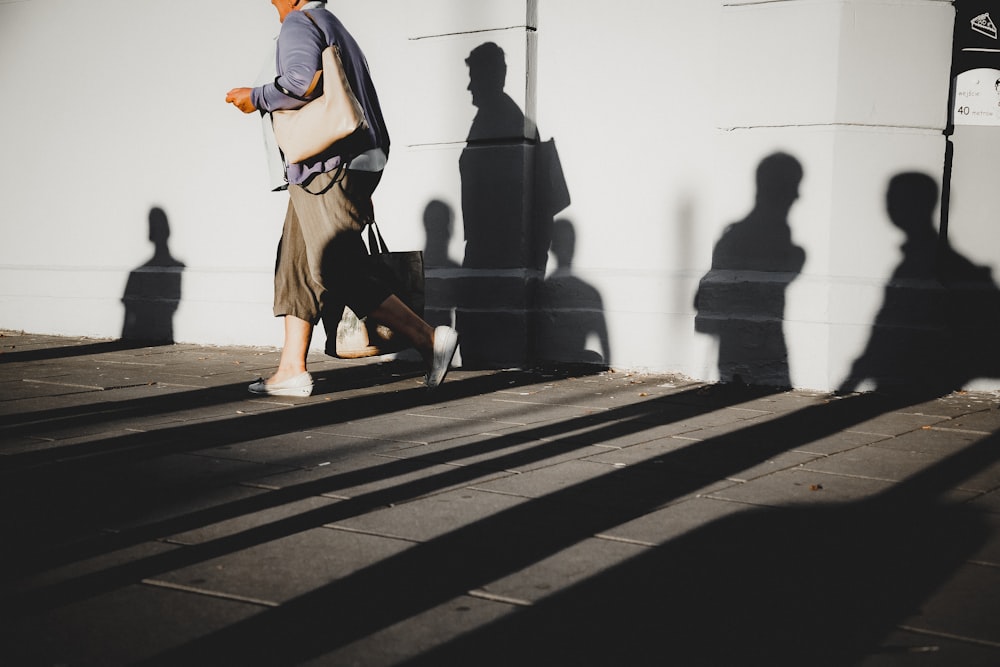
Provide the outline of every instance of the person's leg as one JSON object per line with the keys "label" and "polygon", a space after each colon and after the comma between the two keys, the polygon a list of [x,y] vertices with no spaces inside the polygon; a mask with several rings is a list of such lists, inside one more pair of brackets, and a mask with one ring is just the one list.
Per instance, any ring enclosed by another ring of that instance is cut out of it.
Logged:
{"label": "person's leg", "polygon": [[367,315],[384,324],[397,333],[402,335],[412,342],[414,347],[430,366],[433,358],[433,347],[434,329],[426,322],[418,316],[402,301],[396,295],[391,295]]}
{"label": "person's leg", "polygon": [[423,358],[428,367],[425,382],[428,388],[436,388],[444,379],[458,346],[458,333],[449,326],[440,326],[433,328],[415,313],[395,295],[391,295],[370,312],[368,316],[388,326],[394,331],[408,338]]}
{"label": "person's leg", "polygon": [[308,264],[306,248],[299,217],[292,202],[290,201],[276,259],[275,274],[274,315],[284,319],[284,340],[277,371],[263,383],[255,383],[253,393],[266,393],[267,389],[296,378],[307,372],[306,361],[315,321],[318,317],[319,305],[319,286],[312,280]]}
{"label": "person's leg", "polygon": [[[450,327],[442,336],[393,294],[374,274],[361,235],[362,228],[374,218],[371,197],[381,175],[349,171],[340,175],[341,182],[331,184],[332,175],[324,174],[314,180],[308,189],[290,187],[290,194],[300,220],[312,281],[319,286],[319,295],[333,289],[361,319],[369,316],[411,341],[429,367],[428,386],[436,386],[444,377],[457,345],[457,335]],[[324,192],[315,196],[309,192]]]}
{"label": "person's leg", "polygon": [[278,370],[267,380],[268,384],[285,382],[307,371],[306,361],[313,330],[312,323],[292,315],[285,315],[284,320],[284,344],[280,356]]}

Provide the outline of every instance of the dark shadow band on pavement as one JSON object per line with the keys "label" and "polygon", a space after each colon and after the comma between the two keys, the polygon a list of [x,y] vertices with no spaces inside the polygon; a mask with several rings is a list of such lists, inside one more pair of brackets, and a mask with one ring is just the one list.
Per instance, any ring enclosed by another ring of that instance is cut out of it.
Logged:
{"label": "dark shadow band on pavement", "polygon": [[[201,409],[215,405],[222,405],[260,398],[247,393],[249,381],[208,387],[186,388],[161,395],[116,400],[105,398],[101,389],[94,389],[95,401],[71,406],[13,413],[0,415],[0,439],[10,438],[27,432],[37,432],[40,424],[46,424],[50,430],[62,429],[67,430],[106,422],[112,419],[145,418],[191,409]],[[423,375],[424,371],[407,362],[375,363],[371,362],[314,373],[319,388],[312,396],[342,393]],[[168,382],[164,387],[176,389]]]}
{"label": "dark shadow band on pavement", "polygon": [[173,344],[169,342],[159,343],[123,340],[122,339],[97,342],[82,342],[78,344],[39,348],[20,351],[6,351],[0,352],[0,364],[40,361],[78,357],[148,348],[168,346]]}

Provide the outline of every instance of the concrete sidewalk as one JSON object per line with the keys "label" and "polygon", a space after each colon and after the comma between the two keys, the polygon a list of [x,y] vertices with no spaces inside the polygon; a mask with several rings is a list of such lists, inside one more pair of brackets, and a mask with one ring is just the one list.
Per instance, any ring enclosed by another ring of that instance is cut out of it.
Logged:
{"label": "concrete sidewalk", "polygon": [[0,664],[7,665],[813,665],[1000,665],[1000,402],[993,394],[836,396],[707,385],[673,377],[609,372],[453,372],[436,393],[421,387],[422,369],[409,363],[310,359],[318,391],[306,399],[256,398],[245,387],[277,364],[276,350],[179,345],[133,348],[120,343],[3,332],[0,342],[0,488],[2,503]]}

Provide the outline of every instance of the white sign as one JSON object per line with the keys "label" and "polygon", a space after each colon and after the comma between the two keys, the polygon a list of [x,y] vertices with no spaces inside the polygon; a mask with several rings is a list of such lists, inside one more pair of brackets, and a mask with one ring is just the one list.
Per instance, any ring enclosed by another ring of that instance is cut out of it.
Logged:
{"label": "white sign", "polygon": [[956,77],[955,98],[953,112],[953,125],[1000,126],[1000,69],[978,68],[961,73]]}

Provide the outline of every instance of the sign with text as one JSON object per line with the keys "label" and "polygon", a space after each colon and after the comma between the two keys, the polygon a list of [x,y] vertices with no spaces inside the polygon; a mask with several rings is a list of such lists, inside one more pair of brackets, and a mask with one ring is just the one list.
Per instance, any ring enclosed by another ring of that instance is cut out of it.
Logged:
{"label": "sign with text", "polygon": [[1000,126],[1000,37],[996,23],[1000,18],[1000,0],[956,0],[956,20],[954,36],[953,71],[953,105],[951,111],[952,125]]}
{"label": "sign with text", "polygon": [[957,74],[955,85],[955,97],[952,122],[956,125],[991,125],[1000,126],[1000,69],[978,68]]}

